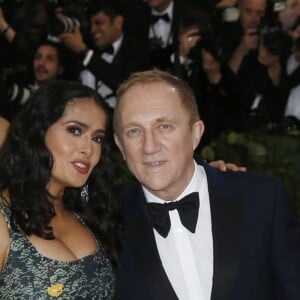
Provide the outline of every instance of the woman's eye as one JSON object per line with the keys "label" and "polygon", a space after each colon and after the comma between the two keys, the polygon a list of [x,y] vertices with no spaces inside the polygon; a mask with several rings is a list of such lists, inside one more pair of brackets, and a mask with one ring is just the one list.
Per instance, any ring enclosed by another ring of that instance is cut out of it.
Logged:
{"label": "woman's eye", "polygon": [[96,136],[92,138],[93,140],[94,141],[99,144],[102,144],[104,140],[104,137],[102,136]]}
{"label": "woman's eye", "polygon": [[75,135],[79,136],[81,133],[81,128],[74,126],[70,126],[72,127],[68,127],[67,130],[68,132],[74,135]]}

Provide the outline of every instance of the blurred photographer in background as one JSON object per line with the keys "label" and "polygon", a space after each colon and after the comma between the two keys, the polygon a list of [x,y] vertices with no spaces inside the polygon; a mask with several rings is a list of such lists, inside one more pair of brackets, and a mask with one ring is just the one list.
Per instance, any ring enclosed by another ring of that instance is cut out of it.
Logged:
{"label": "blurred photographer in background", "polygon": [[90,21],[90,37],[93,45],[89,45],[82,34],[81,27],[77,26],[73,32],[65,33],[58,36],[61,42],[79,56],[82,68],[80,76],[82,83],[98,91],[112,109],[114,108],[116,99],[115,94],[117,88],[121,82],[133,72],[149,68],[149,57],[147,47],[140,42],[125,33],[123,29],[124,19],[124,8],[118,0],[98,0],[89,2],[89,6],[88,13]]}
{"label": "blurred photographer in background", "polygon": [[287,73],[292,76],[293,86],[295,82],[299,84],[300,80],[299,81],[300,75],[300,53],[299,55],[300,49],[300,0],[286,0],[286,9],[279,13],[279,18],[282,25],[283,30],[288,33],[292,40],[293,45],[292,52],[288,59],[287,64]]}
{"label": "blurred photographer in background", "polygon": [[13,73],[14,79],[21,82],[26,80],[28,66],[30,66],[32,57],[37,46],[47,35],[47,29],[49,18],[49,7],[48,0],[33,1],[33,0],[16,1],[6,0],[0,0],[0,29],[1,33],[0,38],[0,68],[7,69],[6,73]]}
{"label": "blurred photographer in background", "polygon": [[188,82],[196,97],[199,111],[205,122],[206,126],[206,130],[202,140],[201,148],[210,142],[212,138],[216,138],[221,132],[233,127],[233,125],[236,103],[236,95],[234,95],[233,82],[233,76],[225,62],[223,42],[215,31],[211,15],[200,9],[195,7],[190,10],[186,10],[179,21],[179,25],[178,46],[175,53],[171,57],[172,66],[169,71]]}
{"label": "blurred photographer in background", "polygon": [[279,20],[281,24],[283,30],[288,33],[292,36],[295,34],[295,30],[298,26],[298,31],[300,35],[300,0],[286,0],[285,3],[285,9],[279,12]]}
{"label": "blurred photographer in background", "polygon": [[237,6],[238,12],[238,19],[233,22],[222,22],[218,30],[225,42],[226,47],[225,50],[228,60],[228,64],[232,71],[240,77],[244,77],[244,69],[246,69],[246,73],[250,72],[255,73],[256,50],[258,46],[258,29],[267,7],[267,0],[238,0]]}
{"label": "blurred photographer in background", "polygon": [[290,86],[291,90],[288,98],[287,103],[285,110],[285,117],[291,117],[293,123],[293,127],[300,129],[300,31],[298,38],[294,40],[294,46],[293,51],[288,60],[287,65],[287,72],[289,76]]}
{"label": "blurred photographer in background", "polygon": [[13,119],[16,114],[27,102],[31,94],[39,88],[42,84],[61,77],[64,73],[63,60],[63,50],[60,45],[51,41],[44,41],[36,49],[32,62],[33,81],[27,85],[23,85],[6,79],[4,74],[0,80],[0,91],[1,97],[0,114],[4,116],[9,120]]}
{"label": "blurred photographer in background", "polygon": [[256,76],[255,84],[252,88],[251,93],[248,94],[248,98],[244,98],[243,105],[248,105],[247,109],[248,111],[244,119],[244,125],[249,129],[253,129],[269,125],[270,128],[278,129],[282,124],[284,115],[284,111],[289,93],[290,89],[290,85],[289,78],[286,71],[286,48],[285,50],[286,35],[279,25],[277,26],[268,26],[261,28],[259,39],[259,45],[257,58],[260,65],[260,69]]}

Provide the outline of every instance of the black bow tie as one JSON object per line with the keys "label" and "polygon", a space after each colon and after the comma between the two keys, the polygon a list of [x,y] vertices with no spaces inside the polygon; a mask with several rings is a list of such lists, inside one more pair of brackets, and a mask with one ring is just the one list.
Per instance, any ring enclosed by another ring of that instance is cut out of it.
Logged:
{"label": "black bow tie", "polygon": [[166,22],[170,22],[170,18],[168,14],[166,13],[162,15],[154,15],[152,14],[150,18],[151,25],[152,24],[154,24],[160,19],[164,20]]}
{"label": "black bow tie", "polygon": [[159,234],[166,238],[171,227],[169,215],[169,210],[177,209],[180,217],[181,222],[187,229],[193,233],[195,232],[198,217],[199,205],[199,196],[198,192],[194,192],[189,194],[180,200],[168,203],[161,204],[157,203],[147,203],[148,210],[153,226]]}
{"label": "black bow tie", "polygon": [[104,53],[106,53],[112,55],[114,54],[114,49],[112,45],[107,45],[109,46],[105,46],[104,48],[99,49],[99,53],[102,55]]}

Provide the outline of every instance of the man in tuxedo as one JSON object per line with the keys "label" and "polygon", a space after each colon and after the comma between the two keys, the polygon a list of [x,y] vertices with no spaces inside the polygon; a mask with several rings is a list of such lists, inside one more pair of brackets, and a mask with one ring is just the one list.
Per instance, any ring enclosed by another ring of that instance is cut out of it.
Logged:
{"label": "man in tuxedo", "polygon": [[83,69],[80,76],[81,82],[97,90],[102,97],[103,97],[112,109],[115,105],[115,93],[119,84],[133,72],[147,69],[149,66],[149,55],[147,46],[134,39],[125,34],[123,29],[124,17],[124,8],[118,0],[96,0],[90,2],[89,6],[90,26],[90,33],[93,44],[93,47],[88,47],[87,43],[84,39],[78,27],[73,33],[65,33],[59,36],[60,40],[68,47],[76,53],[78,53],[82,63]]}
{"label": "man in tuxedo", "polygon": [[[148,45],[150,53],[150,58],[151,66],[164,70],[168,70],[170,63],[170,56],[173,52],[177,42],[178,30],[178,25],[179,15],[196,2],[199,7],[199,1],[193,0],[148,0],[144,2],[140,1],[140,5],[136,4],[131,4],[126,11],[128,16],[127,21],[127,29],[130,34],[134,35],[144,43]],[[132,3],[132,0],[123,0],[123,2],[128,2]]]}
{"label": "man in tuxedo", "polygon": [[243,300],[271,300],[278,299],[293,300],[300,299],[300,229],[299,224],[291,212],[282,186],[278,180],[249,173],[232,172],[222,173],[202,163],[198,163],[194,160],[193,155],[204,131],[204,125],[199,116],[195,99],[193,93],[185,82],[167,73],[157,70],[151,70],[134,74],[120,86],[117,96],[117,103],[114,113],[115,141],[126,161],[128,167],[138,181],[125,191],[122,203],[122,210],[125,217],[125,230],[119,268],[116,270],[117,280],[116,299],[154,299],[171,300],[175,299],[220,300],[234,299]]}

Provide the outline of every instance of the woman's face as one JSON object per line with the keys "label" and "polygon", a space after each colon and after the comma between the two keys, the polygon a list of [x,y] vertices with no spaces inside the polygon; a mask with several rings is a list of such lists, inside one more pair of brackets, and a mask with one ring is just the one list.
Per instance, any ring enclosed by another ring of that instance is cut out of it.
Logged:
{"label": "woman's face", "polygon": [[65,109],[63,116],[56,122],[49,127],[46,133],[45,140],[46,145],[53,157],[53,167],[51,176],[48,187],[48,191],[54,196],[61,197],[65,187],[80,187],[84,185],[92,171],[99,161],[101,156],[101,144],[105,135],[106,115],[103,109],[91,98],[81,98],[68,103]]}
{"label": "woman's face", "polygon": [[267,47],[260,45],[259,48],[258,57],[258,61],[263,65],[267,67],[268,67],[274,64],[279,62],[280,58],[279,59],[279,55],[275,55],[270,52],[267,48]]}

